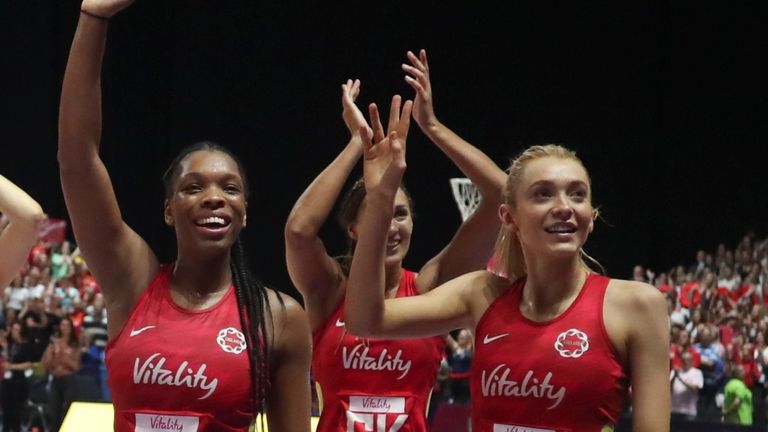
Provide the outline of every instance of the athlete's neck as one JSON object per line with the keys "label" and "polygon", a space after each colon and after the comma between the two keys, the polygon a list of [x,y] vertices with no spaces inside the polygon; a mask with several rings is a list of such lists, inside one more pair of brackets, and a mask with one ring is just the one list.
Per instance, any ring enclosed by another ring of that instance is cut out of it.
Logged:
{"label": "athlete's neck", "polygon": [[171,284],[172,292],[179,295],[174,297],[175,302],[190,303],[182,306],[193,307],[206,307],[220,299],[232,283],[229,253],[222,257],[210,259],[185,259],[180,256],[174,266]]}
{"label": "athlete's neck", "polygon": [[526,264],[528,273],[521,301],[521,309],[526,316],[535,320],[548,320],[556,317],[568,308],[580,291],[587,276],[587,271],[578,259],[572,260],[534,260],[528,261],[526,256]]}
{"label": "athlete's neck", "polygon": [[399,288],[402,272],[402,262],[396,263],[385,267],[385,298],[394,298],[396,295]]}

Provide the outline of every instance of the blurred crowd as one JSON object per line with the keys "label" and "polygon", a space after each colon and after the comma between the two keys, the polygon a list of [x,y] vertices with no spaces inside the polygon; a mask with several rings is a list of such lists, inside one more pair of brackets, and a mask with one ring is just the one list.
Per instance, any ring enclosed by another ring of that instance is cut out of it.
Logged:
{"label": "blurred crowd", "polygon": [[109,401],[110,397],[105,381],[104,352],[107,342],[107,321],[104,302],[100,289],[78,249],[69,241],[53,242],[40,240],[31,250],[27,261],[15,279],[0,294],[0,349],[2,356],[0,371],[3,375],[0,391],[2,402],[3,431],[37,428],[41,430],[57,430],[72,400]]}
{"label": "blurred crowd", "polygon": [[670,375],[673,417],[686,420],[708,420],[749,425],[766,425],[766,375],[768,371],[768,315],[765,308],[768,303],[768,239],[759,239],[753,234],[748,234],[731,250],[721,243],[715,251],[698,250],[692,264],[679,266],[658,274],[637,265],[634,270],[634,279],[652,283],[666,295],[670,320]]}

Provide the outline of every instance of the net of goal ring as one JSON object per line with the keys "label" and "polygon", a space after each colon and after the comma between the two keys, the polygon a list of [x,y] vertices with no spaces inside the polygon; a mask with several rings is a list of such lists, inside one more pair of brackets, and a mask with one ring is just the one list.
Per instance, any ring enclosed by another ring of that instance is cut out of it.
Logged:
{"label": "net of goal ring", "polygon": [[476,186],[467,178],[451,178],[450,183],[454,198],[461,214],[462,220],[465,221],[471,216],[480,204],[482,197]]}

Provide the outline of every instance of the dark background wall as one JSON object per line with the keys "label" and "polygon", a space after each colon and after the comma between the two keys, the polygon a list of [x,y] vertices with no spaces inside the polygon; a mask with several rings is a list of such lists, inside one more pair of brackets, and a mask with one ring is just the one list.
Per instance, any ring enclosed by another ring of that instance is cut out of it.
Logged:
{"label": "dark background wall", "polygon": [[[559,142],[576,150],[591,172],[596,202],[605,217],[586,247],[615,277],[628,277],[636,262],[658,269],[691,261],[697,248],[713,249],[721,242],[732,247],[747,231],[768,235],[768,182],[765,177],[768,136],[768,6],[763,2],[537,2],[408,2],[182,1],[138,1],[112,21],[104,72],[104,131],[102,155],[110,171],[125,218],[166,259],[173,257],[173,236],[162,224],[161,172],[180,148],[199,139],[214,139],[234,149],[246,162],[255,194],[250,203],[246,244],[264,279],[277,288],[294,293],[284,267],[282,227],[290,208],[305,186],[341,150],[348,137],[340,117],[340,84],[348,78],[362,79],[361,105],[374,101],[386,106],[393,92],[412,96],[400,69],[406,50],[428,49],[438,118],[505,167],[509,158],[529,144]],[[56,120],[59,88],[80,5],[74,0],[1,0],[0,5],[0,149],[0,171],[39,199],[51,216],[65,217],[56,164]],[[418,217],[407,265],[416,269],[446,243],[460,222],[447,180],[461,173],[414,126],[409,141],[407,183],[415,198]],[[330,250],[339,253],[345,248],[341,232],[331,223],[322,233]]]}

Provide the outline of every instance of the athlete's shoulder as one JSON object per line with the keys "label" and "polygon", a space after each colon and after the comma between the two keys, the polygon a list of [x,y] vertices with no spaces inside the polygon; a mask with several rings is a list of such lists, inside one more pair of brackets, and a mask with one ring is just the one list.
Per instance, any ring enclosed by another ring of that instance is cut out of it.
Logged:
{"label": "athlete's shoulder", "polygon": [[267,298],[269,306],[269,312],[276,323],[278,322],[289,321],[291,318],[299,316],[304,316],[305,312],[303,306],[295,299],[291,296],[287,294],[271,288],[266,288]]}
{"label": "athlete's shoulder", "polygon": [[606,294],[606,306],[616,311],[620,311],[620,316],[624,317],[631,322],[641,325],[649,320],[665,318],[667,312],[666,300],[663,294],[655,287],[646,283],[619,279],[611,279]]}
{"label": "athlete's shoulder", "polygon": [[291,296],[273,289],[267,288],[267,299],[269,303],[269,314],[272,319],[267,321],[271,331],[273,348],[278,349],[289,346],[295,342],[307,339],[310,333],[307,315],[302,305],[295,299]]}
{"label": "athlete's shoulder", "polygon": [[665,304],[665,299],[663,293],[653,286],[643,282],[618,279],[610,279],[608,287],[609,293],[619,301],[628,303],[628,305],[639,306],[652,306],[656,304]]}

